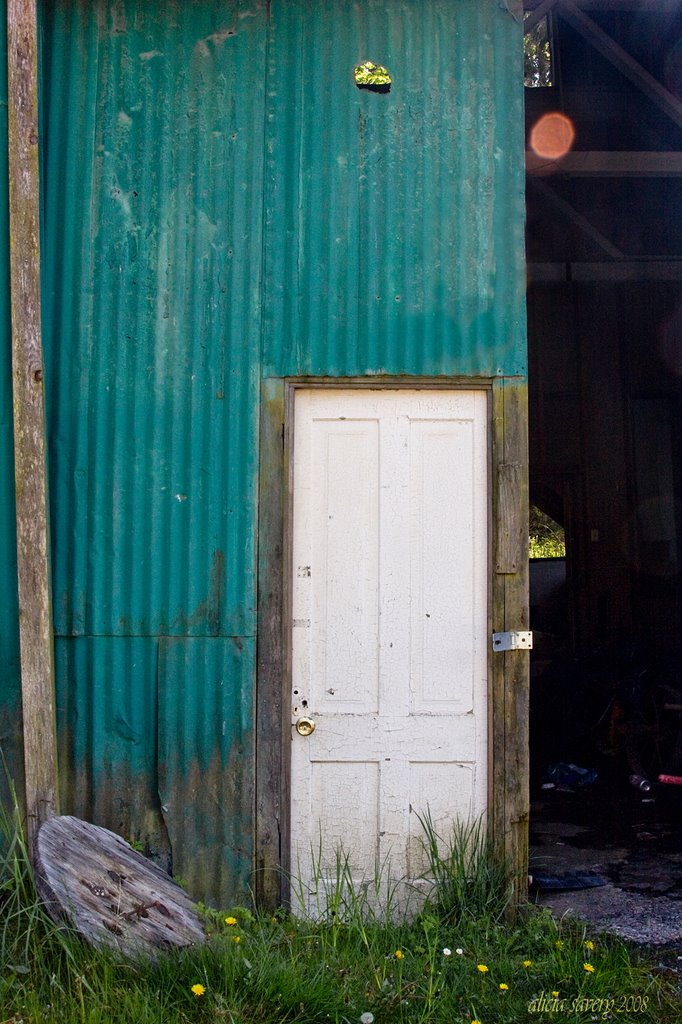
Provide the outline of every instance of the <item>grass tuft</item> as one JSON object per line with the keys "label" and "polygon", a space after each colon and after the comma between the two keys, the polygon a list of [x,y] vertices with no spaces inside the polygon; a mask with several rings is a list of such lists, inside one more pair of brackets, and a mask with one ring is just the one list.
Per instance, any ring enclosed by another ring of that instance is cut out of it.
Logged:
{"label": "grass tuft", "polygon": [[428,860],[430,874],[434,883],[434,891],[431,898],[436,915],[445,923],[458,927],[467,920],[488,920],[495,925],[508,914],[513,895],[509,869],[496,855],[482,818],[470,823],[455,821],[449,837],[441,837],[435,829],[429,810],[420,819],[424,833],[423,843]]}
{"label": "grass tuft", "polygon": [[590,934],[576,921],[556,921],[548,912],[529,906],[523,909],[512,929],[505,920],[510,894],[504,871],[494,866],[485,834],[479,826],[459,825],[445,844],[425,817],[425,843],[434,889],[418,914],[400,916],[396,905],[380,908],[376,898],[388,891],[381,870],[370,886],[353,884],[348,857],[340,850],[322,905],[310,914],[293,916],[283,908],[272,914],[245,907],[205,912],[208,940],[204,946],[162,955],[154,962],[129,962],[110,950],[96,950],[50,920],[37,898],[21,824],[16,813],[2,819],[7,851],[0,862],[0,1022],[16,1024],[183,1024],[194,1022],[241,1024],[443,1024],[515,1024],[526,1021],[636,1020],[640,1024],[671,1024],[682,1019],[682,1006],[675,976],[668,977],[621,942]]}

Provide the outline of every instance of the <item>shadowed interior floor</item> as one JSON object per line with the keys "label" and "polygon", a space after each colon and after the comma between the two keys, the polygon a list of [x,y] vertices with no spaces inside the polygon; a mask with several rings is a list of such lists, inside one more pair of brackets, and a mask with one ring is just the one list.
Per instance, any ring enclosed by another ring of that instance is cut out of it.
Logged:
{"label": "shadowed interior floor", "polygon": [[605,884],[592,888],[552,890],[531,886],[532,897],[558,915],[572,913],[589,923],[594,929],[609,932],[639,944],[682,949],[682,788],[655,784],[649,793],[640,793],[619,777],[601,777],[590,786],[574,791],[538,790],[531,811],[530,875],[564,881],[568,886],[581,875],[599,876]]}

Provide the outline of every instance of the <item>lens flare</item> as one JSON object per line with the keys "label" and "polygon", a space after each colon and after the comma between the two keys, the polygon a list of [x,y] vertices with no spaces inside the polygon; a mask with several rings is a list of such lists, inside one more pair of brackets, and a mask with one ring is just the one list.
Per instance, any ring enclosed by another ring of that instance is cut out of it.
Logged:
{"label": "lens flare", "polygon": [[530,139],[530,147],[535,154],[543,159],[558,160],[565,156],[572,147],[575,136],[575,129],[570,118],[560,112],[552,112],[544,115],[539,119],[531,130]]}

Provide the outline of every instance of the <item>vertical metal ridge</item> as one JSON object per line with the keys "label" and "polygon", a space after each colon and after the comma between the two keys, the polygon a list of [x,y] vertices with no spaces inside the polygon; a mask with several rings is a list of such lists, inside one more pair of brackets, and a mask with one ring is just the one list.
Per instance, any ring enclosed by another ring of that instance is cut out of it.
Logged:
{"label": "vertical metal ridge", "polygon": [[[66,466],[65,472],[72,484],[59,497],[65,522],[71,525],[77,521],[77,511],[87,484],[87,467],[80,439],[84,436],[80,430],[73,431],[73,413],[67,418],[57,416],[57,404],[63,402],[71,410],[80,388],[87,392],[88,359],[70,359],[63,350],[63,343],[80,325],[66,295],[79,294],[86,324],[91,318],[92,288],[88,264],[89,246],[85,246],[81,254],[63,243],[78,209],[87,219],[89,208],[80,178],[83,163],[82,150],[64,145],[70,119],[78,118],[84,146],[90,152],[94,147],[94,115],[95,104],[88,103],[83,84],[73,69],[88,67],[90,38],[82,25],[82,30],[67,34],[68,54],[64,69],[56,69],[43,46],[44,194],[49,181],[60,199],[57,204],[44,203],[43,283],[44,327],[48,389],[48,429],[51,441],[50,463],[57,459]],[[85,562],[89,547],[86,522],[76,544],[52,546],[53,573],[54,581],[72,576]],[[69,629],[82,629],[84,609],[81,601],[66,603],[63,589],[54,586],[55,613],[69,621]],[[51,485],[52,521],[56,520],[57,490]],[[54,13],[56,25],[62,25],[60,13]]]}
{"label": "vertical metal ridge", "polygon": [[[236,878],[243,886],[250,862],[251,811],[253,640],[255,633],[255,538],[261,309],[265,8],[261,0],[169,5],[64,1],[43,5],[44,129],[49,142],[43,184],[49,275],[45,288],[45,336],[50,362],[49,387],[54,570],[59,686],[67,706],[61,733],[68,806],[115,828],[143,832],[163,851],[165,831],[158,814],[157,769],[170,793],[182,788],[192,765],[167,753],[179,737],[178,750],[217,772],[216,789],[185,790],[190,824],[174,835],[179,861],[205,863],[197,894],[227,897]],[[166,656],[160,658],[158,700],[156,649],[167,635],[191,643],[168,676]],[[244,773],[244,789],[229,789],[234,762]],[[157,718],[166,741],[157,748]]]}
{"label": "vertical metal ridge", "polygon": [[[154,838],[159,845],[161,828],[155,781],[155,746],[147,741],[156,731],[156,641],[146,638],[127,638],[58,637],[55,646],[59,685],[60,767],[63,786],[62,800],[65,812],[114,828],[127,839],[137,839]],[[100,680],[108,677],[109,685],[102,688]],[[127,684],[132,677],[137,681],[134,688]]]}
{"label": "vertical metal ridge", "polygon": [[[266,375],[306,374],[353,375],[369,373],[487,375],[524,373],[523,297],[507,283],[519,278],[524,253],[518,226],[523,219],[523,194],[517,190],[522,124],[521,29],[499,5],[472,0],[353,5],[352,14],[342,0],[316,6],[294,0],[272,3],[272,39],[268,94],[269,148],[266,281],[267,325],[264,365]],[[385,64],[394,79],[389,93],[358,90],[353,81],[353,65],[366,59]],[[346,292],[356,308],[347,316]]]}
{"label": "vertical metal ridge", "polygon": [[[495,205],[493,219],[493,230],[496,238],[501,240],[498,264],[495,268],[495,286],[502,289],[498,302],[510,311],[508,324],[499,325],[506,329],[507,351],[504,358],[518,376],[527,376],[526,327],[525,199],[525,159],[519,159],[519,151],[525,148],[524,101],[523,91],[512,89],[514,79],[522,75],[523,51],[521,43],[510,48],[508,27],[499,21],[493,24],[493,52],[499,52],[506,46],[509,51],[506,67],[495,62],[492,86],[494,107],[505,112],[505,130],[496,132],[495,173]],[[516,42],[516,31],[511,31],[512,43]],[[515,339],[521,337],[523,343],[515,346]]]}
{"label": "vertical metal ridge", "polygon": [[[62,1],[41,4],[44,27],[45,228],[48,275],[45,285],[55,604],[61,692],[70,694],[64,736],[83,807],[94,807],[115,825],[114,787],[137,792],[134,817],[146,814],[156,787],[156,651],[159,646],[160,788],[174,799],[166,819],[177,854],[204,895],[242,884],[250,857],[253,694],[259,386],[261,376],[399,374],[507,374],[524,372],[523,308],[519,285],[522,257],[522,90],[520,29],[497,3],[478,0],[388,0],[384,3],[218,0],[177,5]],[[365,58],[387,64],[395,82],[387,96],[356,89],[352,67]],[[140,751],[132,752],[114,720],[119,713],[147,731]]]}
{"label": "vertical metal ridge", "polygon": [[255,549],[253,533],[260,318],[262,137],[252,128],[263,121],[263,12],[253,17],[240,2],[179,7],[173,21],[165,8],[121,6],[113,13],[101,0],[88,10],[67,1],[45,11],[47,86],[44,120],[51,143],[45,179],[46,230],[54,268],[49,287],[47,334],[59,387],[52,393],[53,461],[57,627],[62,634],[253,634],[255,630]]}
{"label": "vertical metal ridge", "polygon": [[[153,370],[154,361],[148,354],[146,358],[137,357],[135,369],[138,381],[145,381],[145,387],[135,387],[134,437],[146,440],[135,453],[134,492],[138,492],[147,481],[151,514],[137,517],[132,533],[131,565],[143,566],[151,551],[157,556],[161,565],[166,566],[160,534],[165,518],[157,514],[162,478],[157,475],[157,461],[153,455],[163,443],[157,432],[158,408],[164,404],[162,396],[157,392]],[[159,194],[163,191],[162,174],[167,162],[158,160],[153,133],[146,134],[144,127],[134,119],[128,130],[132,147],[141,151],[139,185],[132,189],[131,206],[135,213],[134,236],[135,254],[139,277],[130,303],[129,318],[122,342],[136,354],[140,345],[138,325],[143,326],[149,309],[149,298],[145,293],[144,282],[149,281],[149,287],[158,287],[158,278],[151,267],[143,269],[146,247],[158,240],[157,220],[159,209],[157,194],[152,186],[156,172],[159,182]],[[167,103],[168,87],[166,72],[167,62],[160,58],[150,58],[142,63],[140,75],[146,92],[159,98],[158,102]],[[154,586],[163,579],[164,571],[139,573],[136,583],[138,609],[161,607],[161,593]],[[131,608],[128,614],[129,624],[122,623],[120,613],[116,628],[133,630],[135,622],[142,618],[141,611]]]}
{"label": "vertical metal ridge", "polygon": [[[251,639],[238,643],[220,638],[168,638],[161,641],[159,668],[160,715],[160,787],[162,810],[172,845],[174,870],[188,882],[191,891],[228,894],[231,901],[247,895],[253,851],[253,831],[251,821],[253,801],[253,776],[252,689],[249,685],[254,670],[255,644]],[[191,703],[197,706],[193,715],[186,714]]]}

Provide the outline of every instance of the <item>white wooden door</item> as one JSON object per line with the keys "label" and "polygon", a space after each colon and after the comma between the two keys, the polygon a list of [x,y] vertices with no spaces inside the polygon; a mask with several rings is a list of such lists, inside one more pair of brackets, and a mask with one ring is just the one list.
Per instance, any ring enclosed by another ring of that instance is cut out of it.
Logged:
{"label": "white wooden door", "polygon": [[[333,885],[337,850],[347,856],[355,886],[374,878],[379,864],[384,880],[406,880],[408,890],[425,870],[419,816],[428,810],[438,831],[448,836],[454,818],[470,821],[483,813],[487,802],[487,561],[488,557],[487,394],[484,390],[313,389],[295,391],[293,492],[291,862],[294,885],[311,912],[324,912],[325,889]],[[300,736],[295,724],[304,717],[314,721],[314,732]]]}

